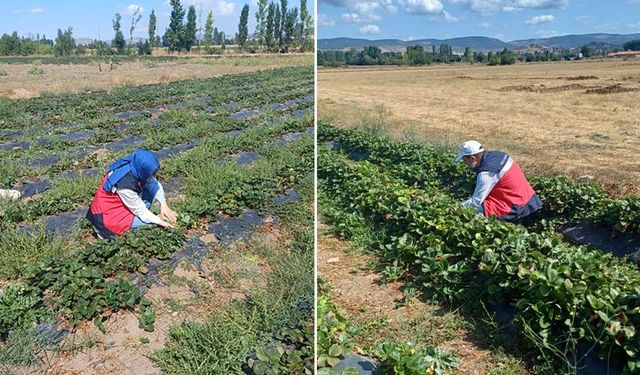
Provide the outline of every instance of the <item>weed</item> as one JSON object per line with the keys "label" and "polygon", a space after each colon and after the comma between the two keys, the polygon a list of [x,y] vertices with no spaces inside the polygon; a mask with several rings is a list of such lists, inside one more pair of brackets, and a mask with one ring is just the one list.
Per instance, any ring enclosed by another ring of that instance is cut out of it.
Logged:
{"label": "weed", "polygon": [[171,311],[179,311],[183,309],[184,307],[181,303],[174,299],[170,299],[167,305]]}
{"label": "weed", "polygon": [[41,64],[39,61],[35,61],[30,68],[27,73],[30,75],[40,75],[44,74],[44,71],[42,67],[41,68]]}
{"label": "weed", "polygon": [[25,269],[25,265],[33,264],[37,264],[49,259],[60,259],[66,257],[72,250],[61,238],[48,233],[43,225],[38,225],[29,232],[22,231],[12,226],[10,226],[4,229],[0,238],[0,277],[7,279],[16,279],[23,275]]}
{"label": "weed", "polygon": [[139,342],[143,345],[149,344],[150,342],[150,340],[148,338],[144,337],[140,337],[139,340]]}
{"label": "weed", "polygon": [[359,121],[358,127],[368,134],[374,136],[380,136],[384,134],[388,128],[389,124],[389,120],[391,113],[389,109],[382,104],[375,104],[373,111],[373,116],[366,115]]}

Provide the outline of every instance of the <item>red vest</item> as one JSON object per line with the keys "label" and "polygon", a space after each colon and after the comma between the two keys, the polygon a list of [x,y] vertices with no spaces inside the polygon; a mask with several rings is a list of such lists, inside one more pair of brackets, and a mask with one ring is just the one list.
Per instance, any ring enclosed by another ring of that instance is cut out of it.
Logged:
{"label": "red vest", "polygon": [[92,223],[98,228],[103,228],[114,234],[123,235],[126,231],[130,229],[135,216],[124,204],[118,194],[105,191],[103,187],[108,175],[105,175],[96,192],[89,210],[91,212],[87,216]]}
{"label": "red vest", "polygon": [[484,213],[486,217],[495,216],[500,217],[508,215],[512,210],[513,205],[524,207],[531,200],[535,193],[533,189],[527,180],[517,163],[514,160],[510,169],[503,175],[487,197],[483,203]]}

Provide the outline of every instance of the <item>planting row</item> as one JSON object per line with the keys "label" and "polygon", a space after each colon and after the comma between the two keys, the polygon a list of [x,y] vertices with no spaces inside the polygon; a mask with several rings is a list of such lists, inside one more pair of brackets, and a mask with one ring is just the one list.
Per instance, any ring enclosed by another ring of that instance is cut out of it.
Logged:
{"label": "planting row", "polygon": [[[18,159],[10,159],[11,167],[6,169],[0,179],[0,185],[13,185],[15,189],[20,190],[23,196],[31,196],[50,188],[52,177],[70,178],[82,174],[91,174],[99,172],[95,169],[96,160],[92,156],[100,151],[102,159],[109,153],[114,154],[114,157],[135,147],[142,147],[156,151],[160,159],[191,148],[197,144],[192,139],[201,139],[205,137],[220,133],[231,136],[237,136],[243,133],[246,128],[262,124],[269,121],[287,121],[287,117],[278,120],[276,113],[265,117],[261,117],[239,124],[217,124],[212,128],[208,122],[200,121],[178,128],[148,130],[144,136],[131,136],[123,138],[104,144],[100,148],[90,145],[75,149],[63,157],[64,152],[41,156],[27,164],[32,166],[38,166],[37,170],[25,168],[20,164]],[[300,114],[306,116],[310,113],[306,110],[298,110],[291,114],[295,118],[300,118]],[[12,182],[27,177],[31,179],[18,183]],[[45,177],[33,180],[34,173]]]}
{"label": "planting row", "polygon": [[[384,137],[373,137],[357,130],[341,130],[328,126],[320,126],[318,132],[319,141],[335,141],[334,146],[350,153],[354,158],[365,158],[375,164],[389,167],[396,177],[400,178],[410,185],[423,186],[428,185],[445,187],[454,197],[462,199],[471,194],[475,181],[473,173],[462,163],[453,163],[453,156],[426,145],[394,142]],[[591,183],[576,183],[565,177],[528,177],[543,203],[543,217],[555,220],[559,223],[588,219],[600,224],[607,225],[618,231],[640,233],[640,197],[612,198],[600,187]]]}
{"label": "planting row", "polygon": [[[165,84],[146,85],[132,88],[126,87],[86,94],[68,94],[36,98],[20,101],[0,100],[0,127],[10,131],[46,129],[55,130],[59,126],[64,126],[74,121],[94,122],[94,119],[108,120],[112,114],[128,111],[135,111],[175,104],[182,101],[198,98],[209,98],[209,104],[222,109],[226,103],[235,102],[242,103],[246,100],[251,100],[257,105],[264,105],[280,101],[273,98],[289,99],[282,94],[295,95],[297,90],[308,91],[313,84],[313,70],[306,67],[299,68],[285,68],[242,74],[228,75],[200,80],[189,80]],[[201,109],[207,107],[200,104]]]}
{"label": "planting row", "polygon": [[[309,89],[298,87],[292,90],[282,92],[271,100],[286,100],[281,103],[277,102],[252,109],[246,108],[237,112],[237,103],[231,102],[221,106],[207,106],[207,97],[197,99],[202,101],[199,105],[188,111],[184,107],[168,109],[177,105],[168,106],[163,108],[149,108],[141,111],[118,113],[114,118],[104,117],[94,117],[88,122],[82,121],[69,123],[63,126],[58,126],[55,130],[56,134],[51,135],[51,125],[45,125],[33,131],[17,130],[1,130],[0,135],[8,141],[0,144],[0,153],[4,153],[4,158],[12,157],[18,150],[20,155],[36,156],[42,153],[35,154],[26,152],[36,146],[37,151],[47,150],[60,151],[66,150],[81,142],[99,145],[105,141],[117,138],[119,133],[126,132],[136,135],[147,133],[151,135],[160,130],[175,131],[186,123],[196,122],[209,124],[216,129],[222,129],[237,126],[238,122],[225,120],[221,115],[228,115],[229,119],[241,121],[258,115],[262,112],[292,110],[293,117],[300,117],[305,115],[304,109],[309,107],[309,103],[313,101],[313,95],[307,95]],[[248,93],[247,98],[243,104],[250,106],[260,105],[259,94],[256,98],[256,93]],[[37,168],[40,164],[37,159],[29,161],[29,166]],[[46,135],[39,135],[46,128]]]}
{"label": "planting row", "polygon": [[[250,128],[235,136],[214,136],[202,139],[192,147],[183,146],[161,150],[161,156],[174,156],[165,160],[161,172],[161,177],[168,180],[186,176],[196,166],[216,163],[212,161],[236,153],[234,157],[240,165],[249,158],[252,154],[240,153],[256,147],[261,147],[259,151],[267,156],[271,153],[295,140],[299,139],[303,134],[301,130],[313,131],[308,127],[310,119],[288,119],[283,122]],[[68,173],[52,182],[46,180],[25,185],[32,191],[44,193],[33,197],[33,199],[16,202],[6,202],[0,210],[0,215],[4,224],[17,223],[25,220],[32,221],[46,215],[73,210],[79,207],[86,207],[89,203],[99,179],[100,170],[95,167],[76,173],[73,178],[69,178]],[[218,181],[219,176],[212,176],[211,180]],[[208,192],[202,191],[204,202],[208,201],[204,197]],[[214,201],[209,201],[208,206],[215,205]]]}
{"label": "planting row", "polygon": [[[326,196],[324,204],[335,209],[328,219],[341,228],[347,227],[360,217],[372,226],[380,236],[380,249],[389,267],[386,272],[397,276],[404,274],[414,275],[437,300],[471,305],[479,300],[495,303],[511,302],[516,308],[515,323],[526,344],[538,350],[540,365],[563,358],[562,365],[569,369],[577,368],[585,358],[572,358],[579,341],[584,340],[608,355],[607,359],[625,366],[627,372],[639,371],[640,367],[640,336],[635,334],[640,325],[640,272],[636,266],[618,258],[582,247],[570,246],[553,236],[529,232],[522,226],[482,217],[469,208],[463,207],[439,181],[431,178],[420,188],[408,186],[405,180],[394,177],[395,171],[365,161],[353,163],[340,154],[321,146],[318,163],[319,185]],[[452,173],[443,167],[441,173]]]}

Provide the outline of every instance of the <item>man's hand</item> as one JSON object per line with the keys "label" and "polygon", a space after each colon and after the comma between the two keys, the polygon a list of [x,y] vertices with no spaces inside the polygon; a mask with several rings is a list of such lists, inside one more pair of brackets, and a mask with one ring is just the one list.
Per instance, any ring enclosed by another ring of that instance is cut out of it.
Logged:
{"label": "man's hand", "polygon": [[174,225],[163,220],[160,220],[162,221],[158,224],[161,226],[165,228],[174,228]]}
{"label": "man's hand", "polygon": [[169,221],[170,222],[175,224],[177,219],[177,215],[175,211],[174,211],[165,203],[161,203],[160,206],[160,211],[161,217]]}

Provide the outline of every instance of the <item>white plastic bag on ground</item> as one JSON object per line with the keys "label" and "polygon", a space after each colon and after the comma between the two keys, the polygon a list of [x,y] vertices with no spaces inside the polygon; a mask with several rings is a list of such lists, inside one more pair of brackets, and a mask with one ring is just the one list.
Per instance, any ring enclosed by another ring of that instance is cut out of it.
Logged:
{"label": "white plastic bag on ground", "polygon": [[0,189],[0,198],[7,198],[11,199],[16,200],[20,199],[21,195],[21,193],[17,190],[10,190]]}

